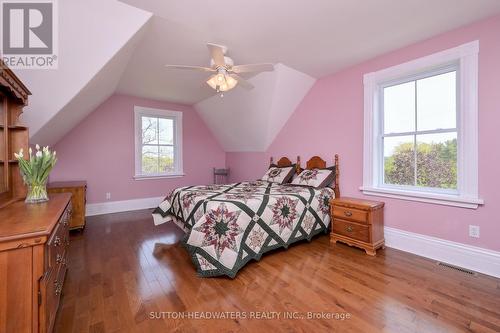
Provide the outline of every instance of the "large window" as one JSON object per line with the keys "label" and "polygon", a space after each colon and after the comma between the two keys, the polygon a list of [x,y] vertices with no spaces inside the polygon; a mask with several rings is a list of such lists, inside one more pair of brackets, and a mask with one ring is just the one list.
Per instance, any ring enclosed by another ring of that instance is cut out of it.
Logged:
{"label": "large window", "polygon": [[478,43],[473,42],[458,47],[373,73],[366,74],[364,78],[365,90],[365,125],[363,193],[368,194],[472,208],[483,202],[478,198],[477,173],[477,65]]}
{"label": "large window", "polygon": [[140,107],[135,107],[135,178],[167,177],[172,176],[179,176],[183,175],[182,164],[182,113],[180,112],[155,109]]}
{"label": "large window", "polygon": [[433,71],[426,71],[418,77],[407,78],[403,80],[386,84],[381,87],[381,96],[382,100],[381,115],[383,119],[382,146],[380,153],[384,155],[378,160],[384,164],[380,168],[383,172],[383,185],[390,187],[418,187],[422,189],[435,190],[439,189],[452,193],[456,193],[457,187],[457,92],[457,67],[453,66]]}

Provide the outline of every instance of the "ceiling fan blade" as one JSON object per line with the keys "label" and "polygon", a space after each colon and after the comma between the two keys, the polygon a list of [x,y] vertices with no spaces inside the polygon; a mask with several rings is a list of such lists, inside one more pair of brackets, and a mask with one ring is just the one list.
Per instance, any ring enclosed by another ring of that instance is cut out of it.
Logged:
{"label": "ceiling fan blade", "polygon": [[254,87],[253,85],[241,77],[235,74],[231,74],[230,76],[238,81],[238,83],[241,87],[246,89],[249,90],[253,89]]}
{"label": "ceiling fan blade", "polygon": [[217,67],[223,66],[224,67],[225,66],[224,53],[223,47],[219,45],[215,44],[208,43],[207,46],[210,52],[211,57]]}
{"label": "ceiling fan blade", "polygon": [[207,72],[215,72],[215,70],[211,68],[198,66],[180,65],[165,65],[166,68],[174,69],[193,70]]}
{"label": "ceiling fan blade", "polygon": [[237,73],[259,72],[272,71],[274,70],[274,65],[270,63],[263,63],[259,64],[255,64],[237,65],[232,67],[231,70],[232,72]]}

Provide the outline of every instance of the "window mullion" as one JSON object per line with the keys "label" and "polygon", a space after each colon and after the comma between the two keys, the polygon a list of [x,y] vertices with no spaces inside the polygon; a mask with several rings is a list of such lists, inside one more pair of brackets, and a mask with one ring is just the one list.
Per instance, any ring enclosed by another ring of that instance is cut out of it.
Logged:
{"label": "window mullion", "polygon": [[417,81],[418,83],[417,79],[414,84],[414,89],[415,93],[414,98],[415,118],[415,124],[414,145],[414,186],[417,186],[417,155],[418,157],[417,150],[417,140],[418,124],[418,120],[417,111],[418,113],[417,104]]}
{"label": "window mullion", "polygon": [[159,125],[160,119],[159,117],[155,118],[157,119],[156,137],[157,141],[157,167],[158,173],[162,173],[160,171],[160,147],[159,130]]}
{"label": "window mullion", "polygon": [[177,132],[176,134],[177,126],[177,119],[173,119],[172,124],[172,139],[173,145],[172,143],[173,151],[173,160],[174,158],[173,165],[174,169],[177,170],[179,169],[178,166],[177,149],[176,144],[177,146],[177,136],[176,138]]}
{"label": "window mullion", "polygon": [[389,137],[406,136],[421,135],[426,134],[453,133],[458,131],[458,129],[456,128],[449,128],[447,129],[443,129],[427,130],[419,131],[403,132],[393,133],[383,134],[380,136],[385,137]]}
{"label": "window mullion", "polygon": [[[146,173],[144,172],[143,157],[143,150],[145,145],[144,144],[141,138],[141,141],[139,147],[139,152],[136,152],[136,154],[139,154],[140,152],[140,170],[141,174],[142,174]],[[142,118],[141,120],[141,127],[142,125]],[[142,135],[142,131],[141,129],[141,133]]]}

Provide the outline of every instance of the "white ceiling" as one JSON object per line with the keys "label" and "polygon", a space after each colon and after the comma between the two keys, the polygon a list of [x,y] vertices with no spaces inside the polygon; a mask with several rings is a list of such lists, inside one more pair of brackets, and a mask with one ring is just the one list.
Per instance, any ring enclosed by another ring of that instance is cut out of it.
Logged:
{"label": "white ceiling", "polygon": [[281,63],[314,77],[319,78],[384,53],[500,12],[500,0],[379,0],[375,1],[359,0],[259,0],[246,1],[224,0],[213,1],[197,0],[121,0],[126,3],[151,12],[155,14],[149,31],[136,50],[118,88],[119,92],[157,99],[192,104],[209,97],[212,92],[203,82],[207,74],[164,69],[163,64],[207,65],[209,59],[205,44],[211,42],[227,45],[231,56],[236,64],[262,62]]}

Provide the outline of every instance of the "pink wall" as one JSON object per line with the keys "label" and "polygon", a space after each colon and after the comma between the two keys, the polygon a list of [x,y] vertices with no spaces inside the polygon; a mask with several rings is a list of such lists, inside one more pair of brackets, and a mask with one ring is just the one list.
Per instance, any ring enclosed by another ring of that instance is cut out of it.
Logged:
{"label": "pink wall", "polygon": [[[64,180],[87,180],[88,188],[87,197],[88,203],[105,202],[105,192],[111,192],[111,201],[164,196],[173,188],[186,185],[208,183],[212,182],[212,167],[225,167],[225,154],[211,133],[193,108],[188,106],[150,100],[121,95],[113,95],[85,119],[58,143],[54,147],[58,155],[58,161],[51,175],[51,181]],[[185,176],[181,178],[146,180],[137,181],[133,179],[134,173],[134,105],[149,107],[183,111],[183,160]]]}
{"label": "pink wall", "polygon": [[[480,40],[479,73],[479,175],[480,196],[485,200],[485,205],[476,210],[420,203],[386,198],[365,197],[371,199],[378,199],[386,202],[385,221],[386,226],[500,251],[500,221],[496,211],[500,201],[498,173],[497,169],[500,164],[500,153],[498,135],[500,117],[500,15],[469,26],[452,31],[384,55],[319,80],[304,99],[266,153],[227,153],[226,164],[232,169],[232,181],[259,178],[265,170],[270,154],[277,158],[284,155],[294,159],[298,153],[304,161],[316,154],[331,159],[336,152],[341,156],[341,187],[342,195],[362,197],[359,187],[362,183],[363,118],[363,74],[398,64],[474,40]],[[468,224],[480,225],[481,235],[480,239],[468,238]]]}

